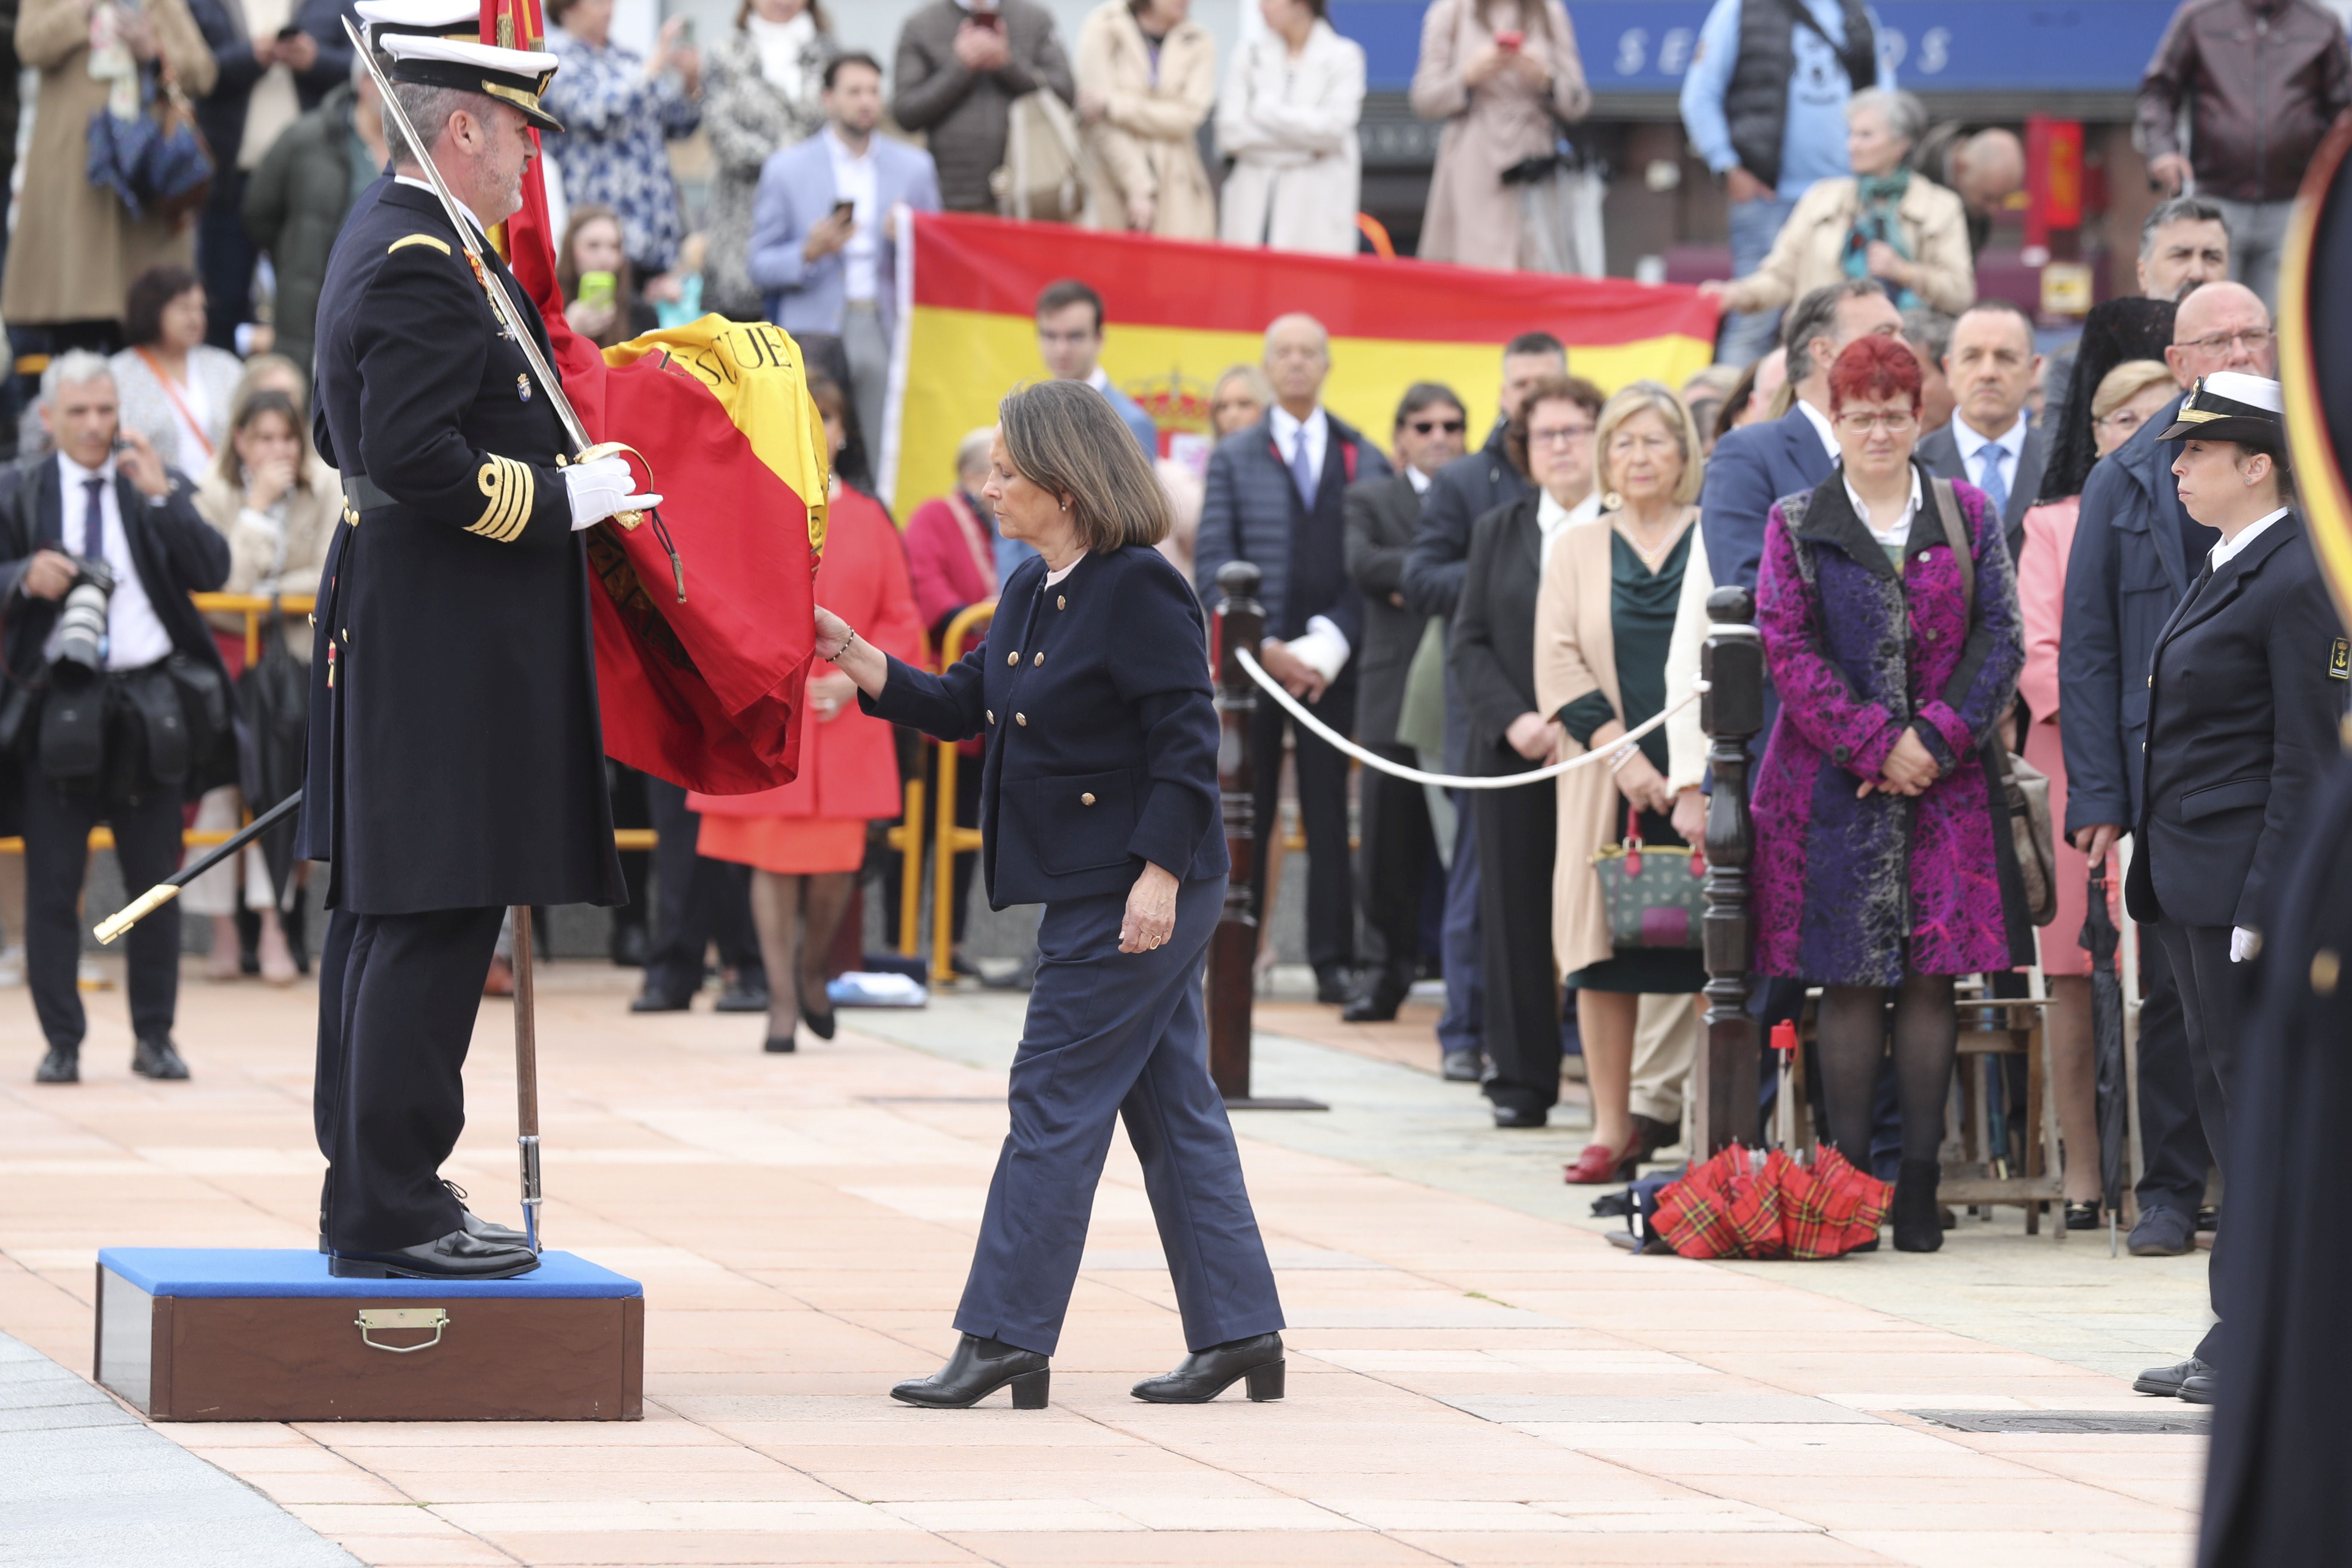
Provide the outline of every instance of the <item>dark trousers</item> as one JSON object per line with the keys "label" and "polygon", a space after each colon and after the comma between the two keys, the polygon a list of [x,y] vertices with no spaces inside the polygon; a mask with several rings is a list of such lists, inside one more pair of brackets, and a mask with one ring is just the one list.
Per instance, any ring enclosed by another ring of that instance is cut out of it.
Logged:
{"label": "dark trousers", "polygon": [[[2167,919],[2155,927],[2179,993],[2200,1119],[2208,1146],[2226,1182],[2231,1171],[2229,1106],[2243,1020],[2247,1015],[2249,966],[2231,963],[2231,928],[2182,926]],[[2208,1270],[2211,1306],[2219,1321],[2206,1334],[2194,1353],[2210,1364],[2221,1365],[2220,1341],[2230,1318],[2224,1300],[2229,1271],[2222,1259],[2226,1220],[2216,1228]]]}
{"label": "dark trousers", "polygon": [[2141,971],[2147,986],[2139,1017],[2137,1089],[2144,1169],[2135,1189],[2141,1211],[2162,1206],[2192,1217],[2204,1202],[2210,1169],[2214,1163],[2200,1113],[2199,1081],[2207,1075],[2192,1065],[2179,992],[2161,940],[2146,940],[2140,945]]}
{"label": "dark trousers", "polygon": [[230,148],[228,163],[215,168],[207,203],[199,216],[196,238],[197,268],[207,297],[207,341],[212,346],[235,351],[236,326],[253,320],[252,295],[257,250],[244,223],[242,207],[247,175],[234,167],[235,150]]}
{"label": "dark trousers", "polygon": [[1485,1047],[1492,1069],[1483,1091],[1496,1105],[1519,1110],[1547,1110],[1558,1101],[1562,1050],[1559,984],[1552,942],[1553,866],[1557,837],[1556,787],[1548,783],[1470,792],[1476,822],[1484,952]]}
{"label": "dark trousers", "polygon": [[1485,1037],[1484,959],[1476,820],[1471,802],[1476,792],[1454,788],[1450,793],[1456,810],[1454,857],[1447,868],[1441,930],[1441,959],[1445,986],[1445,1002],[1436,1030],[1442,1051],[1482,1050]]}
{"label": "dark trousers", "polygon": [[1121,1119],[1140,1164],[1175,1290],[1188,1348],[1195,1351],[1284,1327],[1275,1283],[1247,1194],[1227,1113],[1208,1072],[1202,985],[1207,944],[1223,903],[1224,879],[1192,880],[1180,887],[1173,933],[1164,946],[1132,955],[1117,952],[1126,894],[1048,902],[1039,929],[1037,973],[1009,1085],[1010,1131],[1000,1154],[956,1328],[1045,1354],[1055,1350],[1082,1256],[1095,1194],[1115,1121]]}
{"label": "dark trousers", "polygon": [[[1424,787],[1368,767],[1360,777],[1359,895],[1361,900],[1368,951],[1362,955],[1367,965],[1381,971],[1380,984],[1399,994],[1411,984],[1419,956],[1424,885],[1430,868],[1435,864],[1435,847]],[[1412,748],[1391,744],[1366,748],[1404,766],[1415,764]]]}
{"label": "dark trousers", "polygon": [[320,1005],[313,1121],[329,1169],[322,1195],[321,1227],[331,1247],[341,1252],[386,1250],[430,1242],[460,1227],[464,1210],[438,1175],[466,1122],[462,1072],[505,909],[491,906],[392,916],[333,910],[319,965]]}
{"label": "dark trousers", "polygon": [[[26,971],[38,1020],[51,1047],[78,1047],[86,1034],[86,1016],[77,985],[82,923],[80,900],[87,868],[89,834],[101,821],[111,826],[125,887],[132,898],[173,874],[181,859],[182,804],[175,790],[159,790],[130,805],[65,793],[33,768],[26,769],[23,841],[26,876]],[[181,933],[180,906],[173,900],[141,921],[126,937],[129,1007],[136,1039],[168,1039],[174,1021]]]}
{"label": "dark trousers", "polygon": [[[647,786],[653,782],[650,775],[609,759],[606,763],[607,780],[614,828],[652,828]],[[621,930],[630,925],[647,926],[651,913],[646,888],[653,858],[646,850],[619,852],[627,901],[613,910],[614,944],[617,959]]]}
{"label": "dark trousers", "polygon": [[749,867],[711,859],[698,854],[699,815],[688,808],[687,790],[664,779],[645,775],[646,810],[657,837],[655,854],[656,943],[648,957],[644,988],[646,994],[668,998],[688,997],[700,989],[706,977],[706,954],[715,937],[722,964],[736,970],[741,981],[759,982],[765,974],[749,906]]}
{"label": "dark trousers", "polygon": [[[1294,757],[1296,792],[1307,847],[1307,957],[1318,977],[1352,968],[1354,957],[1354,909],[1348,794],[1349,759],[1327,742],[1298,727]],[[1279,791],[1285,732],[1294,728],[1287,713],[1269,697],[1259,699],[1251,739],[1255,761],[1255,816],[1261,845],[1279,830]],[[1344,734],[1352,728],[1355,693],[1353,682],[1344,679],[1307,708],[1332,730]],[[1269,856],[1261,853],[1255,861],[1253,889],[1262,921],[1271,918],[1265,899]]]}

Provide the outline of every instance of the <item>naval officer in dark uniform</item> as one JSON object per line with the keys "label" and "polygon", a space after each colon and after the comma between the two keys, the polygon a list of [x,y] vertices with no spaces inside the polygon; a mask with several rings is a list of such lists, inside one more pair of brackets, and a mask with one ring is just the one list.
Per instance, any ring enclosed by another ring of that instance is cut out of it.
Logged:
{"label": "naval officer in dark uniform", "polygon": [[582,528],[659,498],[638,496],[619,458],[573,463],[565,430],[487,293],[503,289],[544,354],[548,339],[529,298],[478,231],[517,212],[542,92],[555,57],[408,33],[383,39],[399,101],[473,226],[478,262],[404,147],[397,180],[340,236],[320,299],[316,370],[319,447],[344,476],[345,503],[318,611],[302,852],[331,863],[331,921],[321,960],[317,1130],[330,1165],[322,1200],[322,1235],[339,1275],[500,1278],[536,1267],[520,1235],[474,1220],[438,1173],[464,1123],[462,1067],[503,911],[510,904],[617,903],[624,896],[605,791]]}
{"label": "naval officer in dark uniform", "polygon": [[[2352,658],[2293,498],[2278,381],[2224,371],[2200,378],[2158,440],[2185,443],[2171,469],[2188,515],[2221,533],[2194,584],[2158,636],[2150,667],[2142,814],[2126,887],[2130,913],[2159,940],[2180,992],[2207,1141],[2236,1202],[2237,1161],[2272,1159],[2273,1151],[2233,1144],[2230,1107],[2249,1001],[2248,975],[2293,868],[2312,846],[2308,813],[2316,784],[2335,756]],[[2226,1215],[2208,1270],[2216,1323],[2187,1362],[2142,1373],[2137,1389],[2212,1404],[2232,1271],[2224,1264]]]}
{"label": "naval officer in dark uniform", "polygon": [[815,611],[815,650],[859,685],[864,710],[950,741],[982,736],[982,864],[992,907],[1043,901],[1035,981],[1010,1085],[1011,1130],[1001,1152],[956,1324],[963,1337],[941,1373],[896,1386],[893,1397],[926,1407],[965,1407],[1009,1384],[1015,1407],[1042,1408],[1113,1124],[1122,1118],[1144,1173],[1191,1352],[1172,1374],[1135,1385],[1139,1399],[1201,1403],[1241,1381],[1254,1401],[1283,1395],[1282,1312],[1223,1102],[1208,1073],[1202,985],[1206,949],[1225,897],[1229,863],[1219,813],[1218,742],[1203,615],[1187,583],[1152,547],[1168,531],[1169,501],[1134,441],[1106,402],[1079,382],[1044,382],[1005,398],[984,492],[1004,532],[1039,551],[1007,579],[983,644],[943,675],[929,675],[877,650],[827,609]]}

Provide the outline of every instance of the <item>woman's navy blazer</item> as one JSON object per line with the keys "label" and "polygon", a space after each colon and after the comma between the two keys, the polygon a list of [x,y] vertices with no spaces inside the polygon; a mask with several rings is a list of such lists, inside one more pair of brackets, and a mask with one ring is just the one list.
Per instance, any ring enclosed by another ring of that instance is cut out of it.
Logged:
{"label": "woman's navy blazer", "polygon": [[1226,876],[1230,866],[1221,820],[1217,762],[1219,727],[1210,679],[1205,617],[1189,584],[1157,551],[1135,546],[1084,555],[1067,577],[1048,588],[1042,557],[1025,560],[1004,585],[984,641],[943,675],[929,675],[892,658],[882,695],[859,699],[865,711],[949,741],[984,736],[981,817],[983,865],[992,908],[1129,891],[1147,860],[1186,880]]}

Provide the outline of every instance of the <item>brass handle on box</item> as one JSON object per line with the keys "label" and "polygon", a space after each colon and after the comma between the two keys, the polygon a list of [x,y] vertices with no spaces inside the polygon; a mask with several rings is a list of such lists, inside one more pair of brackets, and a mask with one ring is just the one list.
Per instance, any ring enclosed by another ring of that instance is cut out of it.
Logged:
{"label": "brass handle on box", "polygon": [[[392,1353],[411,1353],[438,1345],[450,1320],[445,1308],[381,1308],[361,1309],[355,1321],[364,1344]],[[433,1331],[433,1338],[414,1345],[397,1346],[378,1342],[370,1337],[373,1331],[396,1330],[416,1330],[428,1328]]]}

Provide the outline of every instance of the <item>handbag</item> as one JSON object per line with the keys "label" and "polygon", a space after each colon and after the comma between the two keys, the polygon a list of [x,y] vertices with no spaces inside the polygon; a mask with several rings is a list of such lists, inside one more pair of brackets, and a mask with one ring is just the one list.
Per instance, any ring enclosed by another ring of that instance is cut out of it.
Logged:
{"label": "handbag", "polygon": [[142,71],[140,112],[128,118],[118,117],[106,106],[92,111],[88,126],[86,175],[91,184],[114,192],[135,220],[153,216],[174,220],[205,205],[216,166],[213,153],[196,127],[192,107],[176,83],[158,72]]}
{"label": "handbag", "polygon": [[[2056,918],[2056,865],[2048,777],[2024,759],[2012,755],[2005,739],[1997,737],[1990,745],[2023,889],[2024,903],[2032,925],[2050,924]],[[1976,584],[1976,564],[1950,480],[1938,479],[1932,481],[1936,505],[1947,541],[1961,570],[1965,618],[1972,620]]]}
{"label": "handbag", "polygon": [[1612,948],[1617,950],[1654,949],[1696,949],[1701,946],[1705,909],[1705,864],[1703,854],[1689,847],[1646,847],[1639,837],[1638,811],[1629,802],[1624,842],[1595,851],[1591,861],[1600,880]]}
{"label": "handbag", "polygon": [[1010,105],[1005,163],[990,174],[989,184],[1001,216],[1024,220],[1072,223],[1079,220],[1086,199],[1077,123],[1071,110],[1049,89],[1042,89],[1017,99]]}

